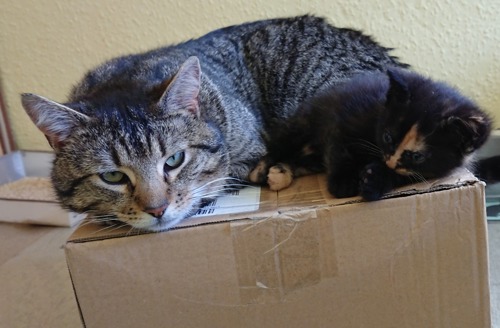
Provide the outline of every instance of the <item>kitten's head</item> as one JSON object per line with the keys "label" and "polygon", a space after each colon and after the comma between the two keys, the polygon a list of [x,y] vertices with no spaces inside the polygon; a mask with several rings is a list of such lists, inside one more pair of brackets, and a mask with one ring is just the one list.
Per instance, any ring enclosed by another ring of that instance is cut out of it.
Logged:
{"label": "kitten's head", "polygon": [[185,218],[195,213],[202,203],[214,198],[221,190],[228,171],[228,162],[222,136],[218,128],[201,118],[204,108],[200,108],[198,100],[201,83],[201,74],[198,59],[193,57],[186,61],[161,94],[155,97],[127,86],[109,89],[104,92],[91,94],[72,103],[60,104],[33,94],[22,94],[23,106],[35,124],[46,136],[56,153],[52,173],[52,181],[59,199],[64,207],[80,213],[89,213],[95,218],[105,220],[118,220],[137,228],[157,231],[169,228]]}
{"label": "kitten's head", "polygon": [[442,177],[454,169],[467,163],[474,151],[484,144],[491,130],[491,119],[470,100],[446,84],[432,81],[413,72],[400,69],[388,69],[388,89],[385,106],[381,111],[377,132],[378,144],[383,152],[386,165],[401,175],[414,175],[423,178],[431,178]]}

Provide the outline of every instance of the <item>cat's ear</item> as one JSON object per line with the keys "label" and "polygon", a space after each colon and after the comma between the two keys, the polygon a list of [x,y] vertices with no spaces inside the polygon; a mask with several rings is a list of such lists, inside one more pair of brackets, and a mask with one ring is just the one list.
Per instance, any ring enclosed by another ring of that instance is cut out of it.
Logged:
{"label": "cat's ear", "polygon": [[83,122],[91,120],[89,117],[66,106],[40,96],[33,94],[21,94],[21,101],[24,108],[27,113],[36,126],[44,133],[49,143],[54,150],[58,151],[73,130],[77,126]]}
{"label": "cat's ear", "polygon": [[410,92],[408,86],[401,73],[394,69],[390,68],[386,71],[389,79],[389,87],[387,95],[387,103],[391,103],[406,104],[409,102],[410,96]]}
{"label": "cat's ear", "polygon": [[180,68],[169,84],[159,101],[159,107],[164,110],[170,112],[186,111],[197,117],[200,116],[198,97],[201,84],[201,70],[198,58],[193,56],[187,59]]}
{"label": "cat's ear", "polygon": [[491,121],[487,116],[477,115],[472,115],[467,117],[463,117],[453,116],[448,118],[442,123],[443,127],[455,135],[456,140],[460,140],[460,149],[462,153],[469,154],[476,150],[483,145],[489,136],[491,129]]}

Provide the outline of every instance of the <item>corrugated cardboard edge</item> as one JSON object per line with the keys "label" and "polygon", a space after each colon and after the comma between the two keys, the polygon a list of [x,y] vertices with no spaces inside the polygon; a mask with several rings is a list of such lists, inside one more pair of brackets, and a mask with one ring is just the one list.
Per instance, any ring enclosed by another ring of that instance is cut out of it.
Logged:
{"label": "corrugated cardboard edge", "polygon": [[[203,219],[187,219],[178,226],[169,230],[174,230],[190,228],[207,225],[245,220],[261,220],[285,213],[319,209],[345,205],[362,203],[366,201],[359,197],[340,199],[331,198],[324,202],[294,205],[289,203],[281,206],[279,194],[284,194],[289,193],[293,194],[297,191],[291,188],[278,192],[273,192],[264,188],[261,198],[261,202],[266,204],[264,209],[258,211],[245,213],[217,216],[210,218],[206,221]],[[403,187],[393,192],[386,194],[380,201],[387,199],[391,199],[448,190],[481,183],[485,183],[479,180],[467,170],[460,168],[448,177],[432,182],[426,182]],[[102,226],[84,221],[81,225],[68,239],[68,243],[79,243],[116,238],[130,237],[140,235],[161,233],[165,231],[154,232],[138,230],[125,225],[118,227],[107,228]],[[302,182],[313,181],[316,186],[315,192],[319,193],[328,198],[323,175],[301,177],[302,180]]]}
{"label": "corrugated cardboard edge", "polygon": [[[75,285],[73,279],[72,272],[69,267],[68,262],[67,264],[68,272],[70,277],[72,289],[75,297],[74,298],[76,302],[80,319],[81,322],[83,327],[86,327],[85,318],[84,320],[82,309],[76,292]],[[66,256],[67,258],[67,253]]]}

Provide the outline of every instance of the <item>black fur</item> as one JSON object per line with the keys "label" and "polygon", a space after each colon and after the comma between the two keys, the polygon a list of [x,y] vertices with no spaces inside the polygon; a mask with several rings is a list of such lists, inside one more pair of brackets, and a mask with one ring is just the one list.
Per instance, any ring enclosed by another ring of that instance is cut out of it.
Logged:
{"label": "black fur", "polygon": [[[413,72],[392,67],[386,73],[378,72],[362,73],[347,82],[310,99],[301,106],[297,114],[288,122],[276,122],[273,133],[269,139],[267,163],[270,167],[276,163],[289,163],[295,173],[305,168],[315,171],[323,170],[327,172],[329,190],[335,197],[346,197],[360,195],[367,200],[376,200],[395,187],[410,183],[444,176],[459,166],[466,164],[471,154],[486,141],[491,129],[491,119],[471,101],[446,84],[433,81]],[[403,150],[391,169],[389,160],[412,127],[416,127],[415,139],[420,150]]]}

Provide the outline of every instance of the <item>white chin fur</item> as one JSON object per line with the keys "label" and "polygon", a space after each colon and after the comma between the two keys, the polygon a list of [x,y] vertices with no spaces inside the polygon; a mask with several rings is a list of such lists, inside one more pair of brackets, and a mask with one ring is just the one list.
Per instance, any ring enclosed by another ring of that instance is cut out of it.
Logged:
{"label": "white chin fur", "polygon": [[147,231],[151,231],[155,232],[167,230],[173,227],[183,220],[183,216],[178,216],[173,219],[169,219],[161,218],[163,219],[158,219],[148,214],[144,213],[138,218],[133,220],[125,219],[121,219],[119,220],[134,228]]}

